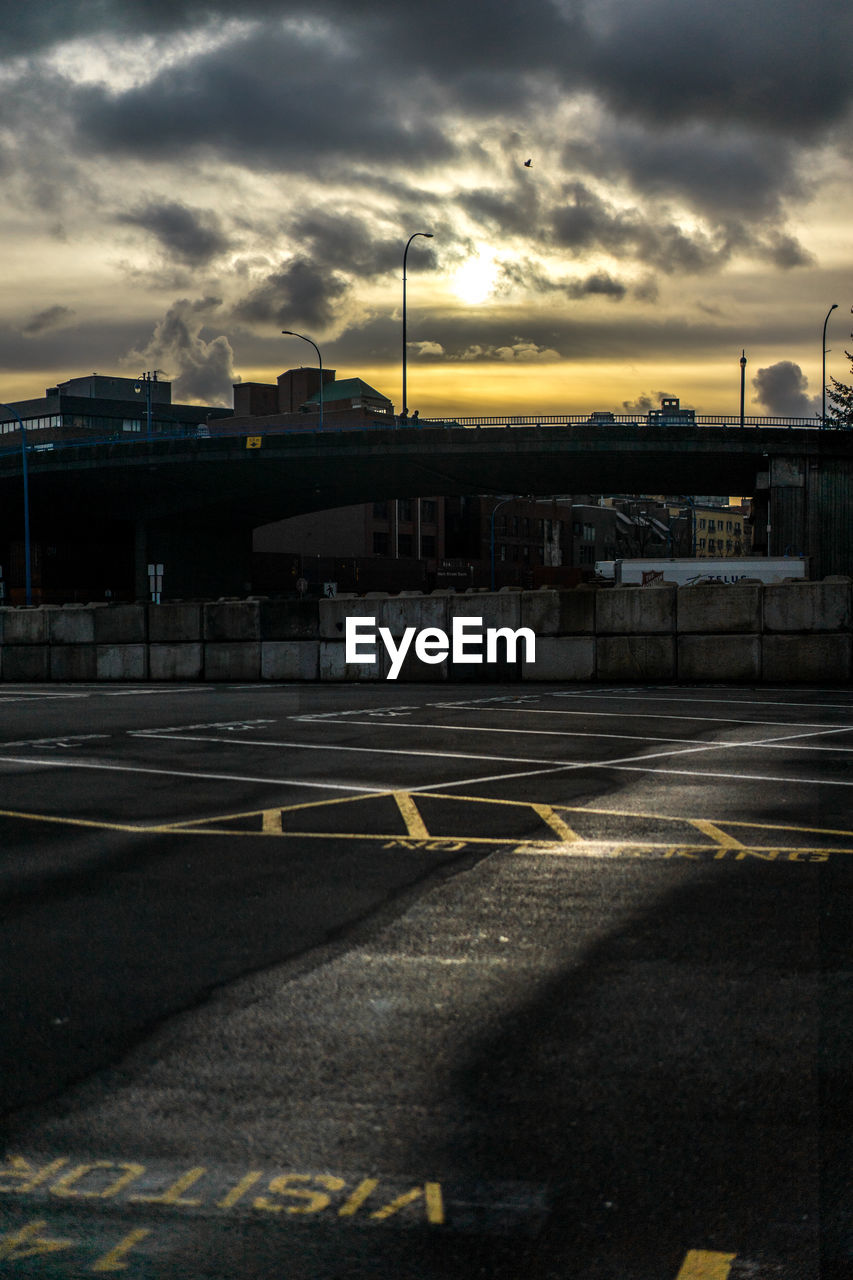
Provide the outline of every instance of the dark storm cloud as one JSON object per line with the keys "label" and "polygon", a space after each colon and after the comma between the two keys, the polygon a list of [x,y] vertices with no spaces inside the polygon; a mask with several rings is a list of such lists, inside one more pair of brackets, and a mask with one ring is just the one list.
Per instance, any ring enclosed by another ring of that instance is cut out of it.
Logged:
{"label": "dark storm cloud", "polygon": [[410,109],[406,88],[396,78],[378,76],[376,63],[358,55],[357,49],[281,31],[263,31],[235,37],[227,46],[197,56],[182,67],[179,76],[170,66],[148,83],[119,94],[92,86],[78,95],[78,135],[82,146],[94,146],[113,154],[169,158],[186,151],[210,151],[247,166],[293,165],[303,172],[315,172],[333,160],[371,158],[414,165],[450,158],[455,150],[425,112]]}
{"label": "dark storm cloud", "polygon": [[722,264],[730,255],[733,246],[725,234],[711,238],[706,234],[696,233],[689,235],[671,221],[663,220],[657,224],[637,208],[628,210],[610,205],[583,183],[575,182],[568,187],[564,204],[553,211],[551,221],[553,240],[559,246],[579,254],[602,249],[618,258],[639,257],[649,266],[655,266],[666,273],[707,271]]}
{"label": "dark storm cloud", "polygon": [[[34,0],[17,10],[5,53],[44,50],[74,35],[133,37],[219,32],[223,43],[188,53],[145,83],[131,88],[62,86],[43,69],[29,77],[35,93],[73,126],[80,155],[173,159],[189,152],[253,167],[310,173],[332,183],[347,168],[405,165],[409,174],[437,163],[462,165],[466,152],[455,119],[490,127],[492,137],[507,144],[523,137],[535,152],[538,120],[549,121],[560,101],[586,93],[598,104],[583,129],[584,144],[569,142],[562,163],[582,172],[629,182],[652,199],[671,196],[686,200],[713,220],[782,221],[781,196],[798,197],[798,142],[837,130],[853,102],[853,79],[848,72],[852,9],[847,0],[756,0],[748,6],[733,0],[601,0],[592,7],[575,0],[435,0],[428,11],[408,0],[246,0],[237,11],[226,1],[140,0],[132,6],[118,0]],[[645,236],[624,224],[615,231],[664,270],[704,269],[726,259],[720,247],[666,228],[665,214],[648,213],[648,222],[663,226]],[[527,190],[462,194],[463,205],[484,224],[521,234],[537,219],[535,186]],[[575,244],[563,218],[560,243]]]}
{"label": "dark storm cloud", "polygon": [[233,308],[235,319],[254,325],[284,327],[301,326],[322,329],[333,320],[336,306],[347,296],[349,284],[339,276],[304,258],[296,258],[284,264],[253,289]]}
{"label": "dark storm cloud", "polygon": [[723,214],[759,217],[778,214],[781,193],[802,197],[801,181],[795,170],[793,151],[779,138],[763,137],[744,127],[721,129],[695,123],[682,127],[671,124],[665,131],[644,129],[635,124],[610,119],[581,141],[571,140],[565,148],[564,160],[569,168],[580,165],[588,172],[607,178],[627,177],[635,189],[648,197],[677,196],[688,201],[696,209],[713,217]]}
{"label": "dark storm cloud", "polygon": [[[368,278],[402,268],[402,251],[399,234],[376,236],[367,222],[354,216],[329,212],[319,208],[297,217],[290,226],[290,235],[301,241],[312,260],[322,262],[330,269],[343,271],[360,278]],[[421,243],[421,252],[416,263],[414,254],[406,270],[436,268],[436,258],[434,250]]]}
{"label": "dark storm cloud", "polygon": [[668,127],[676,120],[740,123],[772,133],[809,137],[843,115],[851,103],[850,53],[853,12],[847,0],[824,0],[811,6],[794,0],[691,0],[647,0],[627,5],[617,0],[608,0],[594,9],[594,31],[586,52],[589,85],[619,114]]}
{"label": "dark storm cloud", "polygon": [[786,359],[766,368],[759,369],[752,382],[756,392],[756,398],[770,414],[795,417],[809,417],[820,412],[820,398],[807,396],[808,380],[798,365]]}
{"label": "dark storm cloud", "polygon": [[21,332],[26,337],[32,337],[39,336],[49,331],[65,327],[75,317],[75,310],[66,306],[58,304],[39,312],[23,325]]}
{"label": "dark storm cloud", "polygon": [[597,295],[617,300],[623,299],[627,293],[626,286],[602,270],[589,275],[583,280],[572,282],[566,288],[569,296],[576,299]]}
{"label": "dark storm cloud", "polygon": [[153,201],[131,212],[118,215],[119,222],[140,227],[153,235],[168,256],[190,266],[202,266],[224,251],[230,245],[218,219],[211,211],[191,209],[177,202],[159,202]]}

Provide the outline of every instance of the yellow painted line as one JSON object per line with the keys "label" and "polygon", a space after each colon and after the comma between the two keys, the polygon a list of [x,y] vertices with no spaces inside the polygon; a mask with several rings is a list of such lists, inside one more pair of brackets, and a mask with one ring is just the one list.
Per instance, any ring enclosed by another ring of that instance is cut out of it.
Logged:
{"label": "yellow painted line", "polygon": [[692,1250],[687,1253],[675,1280],[727,1280],[730,1274],[732,1264],[736,1258],[737,1254],[697,1250]]}
{"label": "yellow painted line", "polygon": [[542,804],[532,804],[531,808],[555,833],[560,840],[567,844],[581,839],[559,816],[551,806]]}
{"label": "yellow painted line", "polygon": [[708,836],[717,845],[724,848],[741,848],[745,847],[742,842],[713,823],[702,819],[689,819],[689,823],[702,833]]}
{"label": "yellow painted line", "polygon": [[262,826],[262,833],[266,834],[283,835],[282,813],[281,809],[277,808],[263,811]]}
{"label": "yellow painted line", "polygon": [[411,795],[405,792],[393,792],[394,798],[406,825],[408,835],[415,838],[422,839],[429,839],[429,834],[422,817]]}

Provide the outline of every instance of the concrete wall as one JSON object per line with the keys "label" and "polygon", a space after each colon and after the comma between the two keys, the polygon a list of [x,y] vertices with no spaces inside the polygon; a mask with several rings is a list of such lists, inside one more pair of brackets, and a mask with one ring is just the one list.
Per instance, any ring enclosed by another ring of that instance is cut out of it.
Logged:
{"label": "concrete wall", "polygon": [[[469,683],[497,680],[564,683],[594,681],[848,682],[853,674],[853,582],[847,576],[769,586],[753,583],[553,590],[351,596],[309,601],[257,599],[0,609],[0,682],[89,681],[385,681],[392,666],[392,656],[378,633],[383,627],[396,648],[409,628],[415,629],[410,648],[400,665],[398,681]],[[422,660],[414,651],[414,637],[428,628],[451,636],[460,619],[482,619],[477,629],[529,629],[535,638],[535,661],[521,639],[513,654],[499,638],[493,661],[476,663]],[[372,663],[346,662],[346,619],[373,619]]]}

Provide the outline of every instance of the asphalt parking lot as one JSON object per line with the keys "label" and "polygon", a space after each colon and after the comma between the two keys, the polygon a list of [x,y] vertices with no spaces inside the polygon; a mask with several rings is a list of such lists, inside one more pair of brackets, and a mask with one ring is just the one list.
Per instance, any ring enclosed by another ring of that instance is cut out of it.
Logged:
{"label": "asphalt parking lot", "polygon": [[24,686],[0,685],[0,888],[2,892],[4,1037],[0,1050],[6,1167],[0,1175],[0,1268],[21,1276],[235,1277],[575,1277],[593,1280],[805,1280],[850,1274],[850,884],[853,865],[853,693],[847,688],[483,687],[447,692],[431,686]]}

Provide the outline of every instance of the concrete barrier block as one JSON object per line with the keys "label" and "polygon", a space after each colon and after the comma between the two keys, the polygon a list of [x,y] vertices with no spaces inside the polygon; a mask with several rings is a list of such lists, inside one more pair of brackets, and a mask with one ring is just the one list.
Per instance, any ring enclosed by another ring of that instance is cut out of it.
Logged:
{"label": "concrete barrier block", "polygon": [[828,632],[850,630],[853,613],[850,581],[800,581],[764,587],[764,627],[766,632]]}
{"label": "concrete barrier block", "polygon": [[595,592],[596,630],[597,635],[615,635],[636,636],[674,633],[676,624],[676,604],[677,588],[673,585],[656,585],[647,587],[631,586],[621,586]]}
{"label": "concrete barrier block", "polygon": [[300,600],[266,601],[260,603],[260,637],[262,641],[282,641],[315,640],[319,637],[319,600]]}
{"label": "concrete barrier block", "polygon": [[253,681],[261,679],[261,641],[218,641],[204,643],[204,679],[214,681]]}
{"label": "concrete barrier block", "polygon": [[482,617],[484,628],[511,628],[516,631],[521,625],[521,591],[502,592],[472,592],[449,599],[448,616],[450,626],[454,616],[467,617]]}
{"label": "concrete barrier block", "polygon": [[260,641],[260,602],[253,600],[231,600],[206,603],[203,607],[203,637],[206,642],[241,642]]}
{"label": "concrete barrier block", "polygon": [[22,608],[5,607],[0,610],[0,642],[11,645],[46,644],[49,638],[48,618],[50,611],[40,608]]}
{"label": "concrete barrier block", "polygon": [[121,604],[95,609],[94,614],[94,637],[96,644],[123,645],[131,645],[144,644],[147,638],[147,615],[146,606],[142,604]]}
{"label": "concrete barrier block", "polygon": [[676,639],[674,635],[599,636],[596,641],[596,675],[598,679],[615,681],[645,679],[673,681],[676,677]]}
{"label": "concrete barrier block", "polygon": [[385,596],[368,599],[350,595],[343,595],[318,601],[319,609],[319,633],[321,639],[334,640],[343,640],[345,633],[345,622],[348,617],[372,617],[377,619],[377,626],[381,624],[378,621]]}
{"label": "concrete barrier block", "polygon": [[710,635],[716,633],[735,633],[741,635],[760,632],[762,625],[762,586],[756,585],[706,583],[680,586],[677,591],[677,629],[680,634]]}
{"label": "concrete barrier block", "polygon": [[95,609],[73,605],[50,611],[48,617],[49,640],[52,645],[80,645],[93,644],[95,637],[94,624]]}
{"label": "concrete barrier block", "polygon": [[762,673],[764,681],[784,683],[811,682],[827,682],[834,683],[850,680],[853,673],[853,639],[850,634],[835,634],[826,633],[815,635],[765,635],[763,639]]}
{"label": "concrete barrier block", "polygon": [[761,679],[762,659],[761,636],[757,634],[737,635],[715,633],[707,635],[683,635],[678,637],[678,679],[692,680],[757,681]]}
{"label": "concrete barrier block", "polygon": [[387,654],[384,646],[377,646],[376,651],[377,660],[372,663],[346,663],[345,658],[345,646],[342,641],[320,640],[319,675],[322,681],[356,682],[384,680],[388,670]]}
{"label": "concrete barrier block", "polygon": [[201,603],[183,602],[169,602],[160,604],[152,604],[148,606],[148,639],[153,644],[186,644],[199,642],[202,638],[202,607]]}
{"label": "concrete barrier block", "polygon": [[438,628],[448,633],[448,597],[423,596],[419,593],[384,598],[378,605],[377,614],[377,626],[386,627],[395,639],[401,637],[407,628],[414,626],[418,632],[426,628]]}
{"label": "concrete barrier block", "polygon": [[7,644],[3,646],[2,679],[7,682],[36,683],[50,680],[50,647],[46,644],[41,645],[33,644],[11,645]]}
{"label": "concrete barrier block", "polygon": [[144,644],[105,644],[96,646],[96,676],[97,680],[144,681],[148,676],[148,646]]}
{"label": "concrete barrier block", "polygon": [[590,635],[595,633],[595,606],[596,590],[579,586],[575,589],[562,591],[554,590],[526,591],[522,593],[521,602],[520,625],[530,627],[536,636]]}
{"label": "concrete barrier block", "polygon": [[75,644],[51,644],[50,649],[50,680],[55,681],[94,681],[97,677],[96,645],[92,644],[77,643]]}
{"label": "concrete barrier block", "polygon": [[265,680],[286,681],[316,681],[319,677],[319,654],[320,644],[318,640],[270,640],[261,642],[261,678]]}
{"label": "concrete barrier block", "polygon": [[203,645],[199,642],[187,643],[153,643],[148,646],[149,678],[153,681],[168,681],[172,680],[189,681],[201,679],[204,666]]}
{"label": "concrete barrier block", "polygon": [[596,669],[596,639],[592,636],[545,636],[537,637],[535,662],[522,662],[522,678],[527,681],[546,681],[563,682],[594,680]]}

